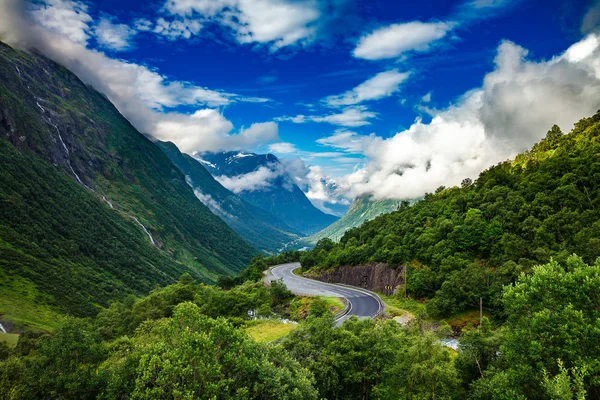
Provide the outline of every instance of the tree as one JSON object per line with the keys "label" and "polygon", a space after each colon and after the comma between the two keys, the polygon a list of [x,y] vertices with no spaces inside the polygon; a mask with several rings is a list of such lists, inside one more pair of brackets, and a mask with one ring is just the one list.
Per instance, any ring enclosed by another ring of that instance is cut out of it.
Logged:
{"label": "tree", "polygon": [[500,335],[492,331],[490,322],[488,318],[484,317],[481,326],[474,328],[470,326],[461,333],[459,348],[459,352],[455,363],[462,379],[463,385],[467,388],[473,381],[483,377],[486,370],[494,363],[498,356],[501,340]]}
{"label": "tree", "polygon": [[[202,315],[199,308],[194,303],[183,303],[174,308],[173,317],[145,327],[136,336],[133,354],[128,355],[135,365],[130,399],[160,398],[165,399],[215,399],[243,398],[254,399],[317,399],[311,374],[281,351],[267,348],[253,341],[241,331],[222,318],[212,319]],[[111,378],[111,393],[122,396],[129,388],[122,377],[132,371],[127,365],[113,361],[106,372]]]}
{"label": "tree", "polygon": [[[600,349],[597,344],[600,340],[600,296],[597,290],[600,284],[600,261],[589,267],[578,256],[571,256],[563,266],[555,261],[536,267],[531,275],[522,274],[517,283],[506,288],[503,299],[508,315],[508,327],[501,350],[513,378],[515,387],[523,387],[527,396],[558,385],[565,380],[565,371],[569,371],[575,381],[581,378],[573,370],[586,371],[585,388],[591,398],[598,398],[600,394],[600,366],[597,360],[600,359]],[[543,376],[553,376],[558,378],[549,378],[544,380]]]}

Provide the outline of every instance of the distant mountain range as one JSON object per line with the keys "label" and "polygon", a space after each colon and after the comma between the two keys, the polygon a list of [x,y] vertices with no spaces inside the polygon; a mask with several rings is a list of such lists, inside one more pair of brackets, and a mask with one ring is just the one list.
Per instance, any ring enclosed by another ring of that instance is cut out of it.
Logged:
{"label": "distant mountain range", "polygon": [[303,240],[308,244],[313,245],[317,243],[320,239],[329,238],[335,241],[339,241],[346,231],[350,229],[361,225],[363,222],[371,220],[382,214],[391,212],[397,210],[399,204],[399,200],[374,200],[367,196],[361,196],[354,200],[346,214],[336,222],[310,237]]}
{"label": "distant mountain range", "polygon": [[[0,42],[0,206],[0,314],[11,315],[12,321],[33,321],[49,309],[81,316],[94,314],[97,308],[126,295],[147,292],[155,286],[175,282],[184,271],[203,282],[215,282],[219,274],[233,275],[246,267],[256,251],[197,198],[184,175],[157,146],[137,131],[104,96],[84,84],[71,72],[42,56],[18,51]],[[289,234],[273,218],[271,231],[281,228],[282,239]]]}
{"label": "distant mountain range", "polygon": [[282,248],[285,244],[298,238],[300,234],[270,213],[250,204],[221,185],[199,161],[186,154],[181,153],[173,143],[165,142],[156,142],[161,149],[186,177],[187,183],[192,187],[197,198],[204,204],[216,215],[222,219],[256,249],[270,253],[275,253]]}
{"label": "distant mountain range", "polygon": [[314,206],[302,191],[285,172],[284,168],[276,156],[269,154],[259,154],[240,152],[224,152],[222,153],[207,153],[197,154],[196,157],[219,182],[235,193],[241,198],[254,206],[266,211],[273,215],[295,230],[307,236],[315,233],[335,222],[339,217],[322,212]]}

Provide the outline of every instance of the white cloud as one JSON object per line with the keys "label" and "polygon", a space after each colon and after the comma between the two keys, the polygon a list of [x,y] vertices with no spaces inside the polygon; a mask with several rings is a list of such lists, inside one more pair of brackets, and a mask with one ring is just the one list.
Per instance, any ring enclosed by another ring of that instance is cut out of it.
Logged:
{"label": "white cloud", "polygon": [[96,39],[101,46],[116,51],[124,51],[131,48],[131,40],[136,33],[135,30],[124,24],[114,23],[108,18],[101,18],[99,23],[96,26],[94,31]]}
{"label": "white cloud", "polygon": [[424,52],[430,50],[435,43],[446,36],[453,28],[453,24],[446,22],[433,22],[427,23],[416,21],[411,22],[395,24],[380,28],[362,37],[353,52],[354,57],[370,60],[396,58],[404,53],[412,51],[417,52]]}
{"label": "white cloud", "polygon": [[174,41],[181,38],[188,39],[200,32],[203,26],[199,21],[191,19],[181,19],[167,20],[164,18],[159,18],[151,32],[164,36],[167,40]]}
{"label": "white cloud", "polygon": [[269,146],[269,151],[270,153],[281,154],[295,153],[297,150],[294,144],[286,142],[281,142],[277,143],[274,143]]}
{"label": "white cloud", "polygon": [[[245,101],[262,102],[268,99],[249,97],[208,89],[189,82],[174,81],[145,66],[111,58],[102,52],[86,48],[90,19],[88,14],[83,15],[86,6],[71,1],[50,0],[46,3],[36,5],[33,10],[26,10],[22,2],[15,0],[4,0],[0,5],[0,38],[12,45],[28,48],[35,48],[50,58],[72,70],[80,79],[108,97],[120,112],[140,131],[160,139],[174,142],[185,152],[233,149],[261,144],[278,139],[277,124],[273,123],[255,124],[237,134],[231,134],[234,126],[220,112],[212,108]],[[179,106],[198,107],[189,115],[169,110]]]}
{"label": "white cloud", "polygon": [[320,166],[306,166],[305,162],[299,158],[284,158],[280,160],[284,168],[285,172],[292,180],[305,194],[314,206],[327,213],[336,214],[329,206],[339,204],[346,205],[350,204],[350,200],[344,196],[343,192],[338,191],[338,187],[334,179],[328,176]]}
{"label": "white cloud", "polygon": [[235,39],[240,43],[256,43],[269,44],[273,50],[290,45],[308,43],[314,39],[318,27],[317,23],[322,14],[317,0],[305,0],[299,1],[287,0],[169,0],[164,4],[164,9],[172,15],[203,21],[216,22],[231,29],[234,33]]}
{"label": "white cloud", "polygon": [[342,112],[323,115],[313,115],[309,116],[303,115],[299,115],[292,117],[288,116],[276,118],[277,121],[287,121],[299,124],[311,122],[322,123],[327,123],[340,126],[351,127],[358,127],[368,125],[372,122],[368,121],[377,117],[377,113],[371,111],[365,106],[351,106],[343,109]]}
{"label": "white cloud", "polygon": [[210,151],[218,151],[249,148],[265,143],[278,140],[278,126],[275,122],[257,123],[253,124],[247,129],[241,129],[238,134],[229,134],[233,128],[232,123],[226,119],[217,111],[213,109],[203,109],[195,112],[192,116],[171,113],[164,116],[157,124],[151,134],[158,139],[175,143],[182,152],[187,153]]}
{"label": "white cloud", "polygon": [[410,75],[410,73],[402,73],[395,69],[382,72],[362,83],[353,89],[340,95],[325,97],[324,102],[330,106],[338,106],[353,105],[361,103],[365,101],[382,99],[391,95],[399,91],[401,83],[405,81]]}
{"label": "white cloud", "polygon": [[82,2],[66,0],[47,0],[45,4],[36,4],[32,11],[32,15],[36,21],[51,31],[61,35],[78,44],[86,44],[90,37],[90,24],[93,18],[87,13],[88,7]]}
{"label": "white cloud", "polygon": [[355,132],[341,129],[343,130],[336,130],[333,135],[327,137],[319,138],[316,142],[325,146],[336,148],[351,153],[362,153],[364,141],[369,137],[367,136],[361,135]]}
{"label": "white cloud", "polygon": [[388,139],[370,137],[364,141],[364,154],[370,160],[365,167],[337,181],[352,196],[368,193],[380,198],[416,198],[442,185],[449,186],[459,184],[464,177],[474,177],[488,166],[512,157],[540,140],[555,122],[566,131],[579,119],[594,114],[600,107],[600,98],[596,95],[600,90],[600,40],[594,35],[574,45],[563,54],[548,61],[528,61],[526,50],[510,42],[504,42],[499,46],[494,70],[486,76],[482,87],[466,93],[457,104],[437,113],[428,125],[418,120],[408,129]]}
{"label": "white cloud", "polygon": [[233,219],[236,217],[229,213],[224,210],[219,202],[213,198],[210,194],[206,194],[202,193],[199,189],[193,189],[194,193],[197,198],[205,205],[216,215]]}
{"label": "white cloud", "polygon": [[224,175],[215,177],[215,179],[221,183],[225,187],[235,193],[238,194],[245,191],[259,191],[271,186],[274,180],[281,176],[281,171],[263,166],[254,171],[246,174],[229,177]]}

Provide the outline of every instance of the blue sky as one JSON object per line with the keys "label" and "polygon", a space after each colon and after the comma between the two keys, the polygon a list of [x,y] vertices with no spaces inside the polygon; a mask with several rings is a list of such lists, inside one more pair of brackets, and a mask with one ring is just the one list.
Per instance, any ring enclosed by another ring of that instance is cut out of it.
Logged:
{"label": "blue sky", "polygon": [[[457,1],[261,0],[209,0],[95,1],[46,0],[29,3],[22,16],[39,26],[38,47],[105,93],[139,130],[163,140],[172,140],[185,152],[234,149],[276,153],[289,167],[289,172],[314,202],[369,193],[381,198],[414,197],[442,184],[451,185],[523,150],[539,139],[553,122],[562,123],[567,132],[574,121],[599,107],[597,97],[583,89],[598,85],[597,62],[600,44],[596,31],[600,8],[595,0],[465,0]],[[336,182],[336,194],[322,184],[327,182]],[[468,150],[448,151],[455,145]]]}
{"label": "blue sky", "polygon": [[[364,60],[351,54],[362,35],[387,25],[412,21],[437,22],[459,17],[465,2],[433,1],[410,2],[390,1],[339,1],[339,19],[330,22],[334,27],[325,27],[309,45],[292,45],[273,51],[268,44],[239,44],[228,29],[217,23],[209,24],[189,39],[180,36],[174,40],[152,33],[141,33],[132,38],[130,50],[118,52],[118,56],[156,68],[171,79],[189,81],[208,88],[270,99],[267,103],[236,103],[221,110],[237,128],[283,116],[326,114],[333,112],[319,103],[323,98],[345,92],[383,71],[393,68],[412,74],[394,95],[368,103],[369,109],[379,115],[368,121],[369,125],[349,128],[359,133],[388,137],[409,127],[417,116],[429,118],[428,114],[418,109],[423,105],[422,97],[431,92],[430,108],[444,108],[467,90],[480,85],[484,75],[492,69],[496,49],[501,40],[510,40],[528,49],[532,58],[545,59],[557,54],[582,37],[580,23],[591,4],[585,1],[517,1],[499,2],[497,7],[474,9],[470,21],[456,31],[433,51],[414,55],[405,59]],[[283,142],[293,143],[298,149],[315,152],[332,150],[315,142],[342,127],[326,123],[295,124],[288,122],[279,122],[279,134]],[[154,19],[166,13],[160,11],[165,2],[129,1],[99,1],[89,8],[92,13],[108,13],[118,18],[119,22],[133,26],[138,18]],[[326,157],[322,157],[322,165],[331,165]],[[260,146],[254,150],[269,150]]]}

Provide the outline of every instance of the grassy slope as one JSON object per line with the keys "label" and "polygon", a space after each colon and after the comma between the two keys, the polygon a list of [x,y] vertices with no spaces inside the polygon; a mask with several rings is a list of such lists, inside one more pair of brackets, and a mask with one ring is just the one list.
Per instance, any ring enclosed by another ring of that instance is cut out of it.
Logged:
{"label": "grassy slope", "polygon": [[[144,293],[157,284],[163,285],[173,282],[184,272],[189,272],[196,278],[206,282],[214,281],[218,274],[233,274],[245,267],[255,251],[224,223],[197,200],[180,172],[159,149],[131,126],[105,97],[86,86],[67,70],[42,57],[18,52],[0,43],[0,138],[0,271],[3,275],[0,288],[0,313],[11,313],[12,320],[49,327],[53,318],[43,316],[57,311],[89,316],[100,306],[130,293]],[[135,216],[151,233],[159,246],[152,246],[144,231],[130,217]],[[77,183],[70,167],[75,171],[92,191]],[[28,286],[28,296],[19,296],[21,286]],[[57,129],[70,152],[65,151],[57,136]],[[111,200],[114,210],[102,200],[102,195]]]}
{"label": "grassy slope", "polygon": [[246,332],[255,340],[258,342],[270,342],[288,335],[298,325],[294,324],[285,324],[279,321],[269,320],[265,320],[261,321],[256,321],[252,323],[246,328]]}
{"label": "grassy slope", "polygon": [[391,212],[397,209],[398,205],[398,200],[377,200],[373,201],[363,197],[360,197],[354,200],[347,213],[340,219],[316,234],[305,240],[312,245],[316,244],[320,239],[327,238],[337,241],[341,238],[348,229],[361,225],[363,222],[368,221],[382,214]]}

